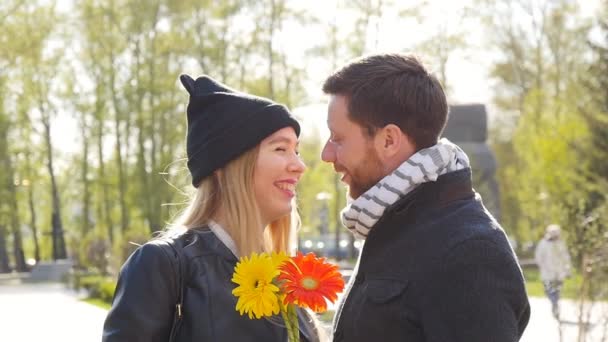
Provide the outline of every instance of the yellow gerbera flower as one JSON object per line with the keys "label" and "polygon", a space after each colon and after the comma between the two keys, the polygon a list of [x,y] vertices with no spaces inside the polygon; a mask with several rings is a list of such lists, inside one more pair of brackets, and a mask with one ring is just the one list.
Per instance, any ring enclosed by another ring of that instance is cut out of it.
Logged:
{"label": "yellow gerbera flower", "polygon": [[[280,270],[283,265],[287,262],[289,262],[290,258],[285,252],[273,252],[270,254],[274,267],[279,271],[278,276],[280,274]],[[282,290],[283,282],[276,278],[274,280],[274,284],[278,286],[280,290],[277,294],[279,301],[281,307],[284,302],[286,294]]]}
{"label": "yellow gerbera flower", "polygon": [[236,309],[242,315],[246,312],[251,320],[252,317],[259,318],[278,314],[280,310],[279,301],[279,287],[273,283],[274,278],[279,275],[279,256],[273,257],[265,253],[257,254],[253,253],[250,258],[246,257],[242,257],[236,266],[232,281],[239,285],[231,292],[238,298]]}
{"label": "yellow gerbera flower", "polygon": [[281,265],[285,262],[289,260],[289,256],[284,252],[272,252],[270,256],[273,262],[274,267],[278,270],[280,270]]}

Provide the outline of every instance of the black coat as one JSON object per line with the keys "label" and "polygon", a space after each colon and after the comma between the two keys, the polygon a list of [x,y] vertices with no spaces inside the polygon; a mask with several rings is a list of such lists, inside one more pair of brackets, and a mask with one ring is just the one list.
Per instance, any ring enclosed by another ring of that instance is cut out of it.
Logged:
{"label": "black coat", "polygon": [[[183,248],[183,254],[187,265],[184,291],[183,320],[175,341],[229,341],[233,342],[248,341],[287,341],[287,332],[279,315],[270,319],[249,319],[247,315],[241,316],[235,309],[237,300],[231,292],[236,286],[231,280],[237,260],[228,248],[217,238],[213,232],[205,228],[189,231],[175,240],[174,244]],[[177,301],[177,270],[179,266],[176,256],[165,238],[149,242],[137,249],[128,259],[121,270],[112,306],[105,321],[103,332],[103,342],[140,342],[168,341],[175,311],[175,305]],[[315,341],[314,329],[307,323],[300,319],[300,328],[303,341]],[[305,316],[301,311],[301,318]]]}
{"label": "black coat", "polygon": [[371,230],[365,243],[348,289],[334,319],[334,341],[477,342],[513,342],[519,340],[529,320],[530,310],[521,269],[502,229],[486,210],[472,188],[470,170],[466,169],[440,176],[437,181],[423,184],[390,207]]}

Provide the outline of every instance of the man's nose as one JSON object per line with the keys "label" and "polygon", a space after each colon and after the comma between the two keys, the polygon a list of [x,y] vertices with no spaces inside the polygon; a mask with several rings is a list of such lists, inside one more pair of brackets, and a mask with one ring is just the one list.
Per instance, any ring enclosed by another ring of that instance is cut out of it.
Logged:
{"label": "man's nose", "polygon": [[335,149],[332,143],[328,140],[325,144],[322,150],[321,155],[321,159],[326,162],[331,163],[335,162]]}

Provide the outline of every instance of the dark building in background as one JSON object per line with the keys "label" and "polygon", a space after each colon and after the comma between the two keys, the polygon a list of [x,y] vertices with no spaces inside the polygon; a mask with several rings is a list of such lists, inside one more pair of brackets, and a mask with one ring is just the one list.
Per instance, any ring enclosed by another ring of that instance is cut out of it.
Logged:
{"label": "dark building in background", "polygon": [[495,177],[497,166],[496,158],[494,154],[487,143],[488,131],[486,106],[482,104],[467,104],[465,105],[451,105],[448,121],[443,136],[460,146],[467,154],[470,160],[473,174],[473,183],[475,190],[481,194],[485,205],[498,221],[500,221],[500,200],[498,184]]}

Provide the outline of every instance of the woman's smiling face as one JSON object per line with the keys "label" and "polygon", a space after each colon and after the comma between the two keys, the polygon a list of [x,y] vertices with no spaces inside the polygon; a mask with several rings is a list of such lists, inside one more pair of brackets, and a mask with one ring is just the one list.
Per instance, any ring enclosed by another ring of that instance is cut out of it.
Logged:
{"label": "woman's smiling face", "polygon": [[263,140],[260,144],[259,152],[254,171],[254,186],[255,196],[263,223],[267,224],[291,212],[292,208],[292,201],[295,196],[296,186],[306,167],[298,153],[298,139],[293,127],[285,127],[275,132]]}

